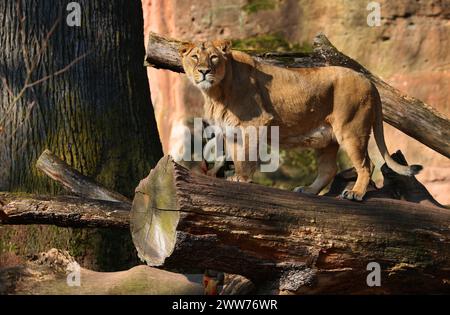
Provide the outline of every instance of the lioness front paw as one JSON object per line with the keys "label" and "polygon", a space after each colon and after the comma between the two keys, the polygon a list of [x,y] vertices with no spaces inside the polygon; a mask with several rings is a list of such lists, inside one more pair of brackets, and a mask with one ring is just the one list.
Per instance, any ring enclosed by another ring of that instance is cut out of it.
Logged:
{"label": "lioness front paw", "polygon": [[355,191],[351,190],[344,190],[341,195],[342,198],[350,200],[362,201],[364,196],[364,194],[363,193],[359,193]]}
{"label": "lioness front paw", "polygon": [[234,176],[227,177],[228,182],[229,181],[240,182],[252,183],[252,180],[238,175],[232,175]]}

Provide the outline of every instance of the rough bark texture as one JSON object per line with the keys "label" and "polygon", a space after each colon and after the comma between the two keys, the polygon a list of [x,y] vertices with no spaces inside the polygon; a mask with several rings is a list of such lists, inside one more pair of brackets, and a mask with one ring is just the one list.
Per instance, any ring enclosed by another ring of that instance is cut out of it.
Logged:
{"label": "rough bark texture", "polygon": [[[87,0],[76,1],[81,5],[81,26],[69,27],[66,22],[68,1],[54,1],[20,0],[0,2],[1,25],[0,30],[0,150],[0,191],[17,191],[52,194],[61,192],[61,187],[37,169],[35,163],[42,151],[47,148],[81,173],[92,178],[106,187],[130,198],[137,183],[162,156],[162,152],[151,103],[147,77],[142,62],[144,54],[142,9],[140,0],[97,1]],[[133,246],[128,234],[115,231],[113,236],[108,230],[59,229],[43,226],[12,227],[0,227],[0,253],[12,250],[10,244],[16,244],[13,251],[23,256],[56,247],[68,248],[84,266],[98,270],[109,270],[129,267],[129,262],[135,263]],[[61,73],[37,85],[32,83],[63,69]]]}
{"label": "rough bark texture", "polygon": [[64,227],[87,227],[106,228],[127,229],[129,225],[130,203],[116,202],[89,199],[70,196],[48,196],[30,195],[10,193],[0,193],[0,219],[2,224],[49,224]]}
{"label": "rough bark texture", "polygon": [[[254,56],[261,61],[284,67],[314,67],[334,65],[351,68],[362,73],[372,81],[378,89],[382,98],[384,119],[388,123],[436,151],[450,158],[450,121],[443,115],[439,113],[430,106],[417,99],[403,95],[400,91],[392,87],[366,69],[354,60],[338,51],[328,40],[325,35],[319,34],[314,40],[314,52],[310,54],[300,53],[260,53]],[[145,61],[148,66],[179,72],[184,72],[181,65],[181,61],[177,49],[179,41],[151,33],[149,37]]]}
{"label": "rough bark texture", "polygon": [[[157,129],[152,109],[146,73],[142,65],[144,50],[142,30],[143,25],[141,2],[137,0],[103,1],[84,1],[77,1],[81,6],[81,27],[69,27],[66,22],[66,1],[1,1],[0,8],[3,18],[3,24],[0,30],[0,75],[2,87],[0,95],[0,116],[2,132],[0,136],[0,190],[39,192],[45,193],[59,190],[51,180],[36,171],[35,162],[43,150],[47,148],[85,175],[93,178],[107,187],[129,196],[139,179],[143,177],[162,155]],[[19,93],[26,83],[30,83],[52,74],[65,67],[85,53],[89,53],[64,72],[46,81],[26,89],[19,98]],[[54,25],[47,47],[42,47],[46,37]],[[27,66],[35,68],[27,82]],[[25,17],[24,22],[20,23],[20,16]]]}
{"label": "rough bark texture", "polygon": [[[131,218],[133,239],[141,257],[151,264],[163,263],[167,267],[210,268],[242,274],[257,283],[278,281],[279,289],[306,293],[329,292],[363,292],[368,288],[365,280],[367,263],[374,261],[379,263],[383,270],[383,286],[377,292],[444,292],[449,289],[448,282],[450,274],[450,210],[395,200],[374,198],[360,203],[328,197],[309,196],[252,184],[230,182],[201,175],[192,174],[165,156],[136,190]],[[146,222],[137,221],[145,212]]]}

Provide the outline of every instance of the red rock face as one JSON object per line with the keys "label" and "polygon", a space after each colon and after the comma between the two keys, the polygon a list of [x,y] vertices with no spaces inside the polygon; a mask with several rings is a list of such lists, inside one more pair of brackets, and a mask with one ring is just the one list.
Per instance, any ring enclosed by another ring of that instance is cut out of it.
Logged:
{"label": "red rock face", "polygon": [[[185,115],[184,110],[183,103],[176,100],[180,92],[178,75],[172,72],[163,70],[157,70],[149,67],[148,70],[152,100],[154,106],[157,123],[164,151],[167,153],[169,148],[169,138],[173,122],[179,118]],[[146,39],[150,31],[172,36],[175,30],[173,9],[174,1],[146,0],[142,0],[144,19],[144,34]]]}
{"label": "red rock face", "polygon": [[[381,8],[381,27],[371,27],[367,26],[367,1],[252,0],[142,0],[146,35],[151,31],[185,40],[201,40],[217,38],[242,39],[267,34],[277,34],[290,43],[310,43],[315,34],[322,30],[338,49],[362,63],[369,69],[403,92],[424,101],[446,115],[450,112],[450,20],[450,5],[448,1],[435,1],[431,0],[379,1]],[[183,76],[162,70],[149,69],[148,73],[158,127],[165,152],[169,153],[179,147],[177,129],[190,117],[200,117],[202,113],[202,96]],[[391,152],[401,148],[409,162],[423,164],[425,169],[419,177],[437,200],[445,204],[450,204],[450,160],[435,152],[391,127],[386,125],[386,141]]]}
{"label": "red rock face", "polygon": [[[385,127],[386,133],[386,140],[388,147],[392,151],[400,149],[410,161],[424,165],[424,170],[417,177],[427,188],[437,200],[444,204],[450,204],[450,160],[447,158],[426,147],[419,142],[407,136],[400,131],[390,126]],[[439,104],[439,107],[435,106],[442,113],[444,113],[448,116],[450,112],[450,71],[437,72],[429,71],[421,71],[408,74],[398,74],[394,75],[387,80],[390,84],[409,95],[420,99],[428,104]]]}

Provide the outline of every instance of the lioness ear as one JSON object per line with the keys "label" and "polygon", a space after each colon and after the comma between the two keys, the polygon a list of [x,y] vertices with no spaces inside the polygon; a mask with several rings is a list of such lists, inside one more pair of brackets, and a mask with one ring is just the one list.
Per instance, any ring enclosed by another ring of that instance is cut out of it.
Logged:
{"label": "lioness ear", "polygon": [[229,54],[231,51],[232,42],[228,40],[216,40],[212,42],[214,46],[218,49],[225,55]]}
{"label": "lioness ear", "polygon": [[193,43],[186,42],[182,42],[184,43],[181,43],[178,49],[179,50],[179,54],[183,57],[191,51],[195,46]]}

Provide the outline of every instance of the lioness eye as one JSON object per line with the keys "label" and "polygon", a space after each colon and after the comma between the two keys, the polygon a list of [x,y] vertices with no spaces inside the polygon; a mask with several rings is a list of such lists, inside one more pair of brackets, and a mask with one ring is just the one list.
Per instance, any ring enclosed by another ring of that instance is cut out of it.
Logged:
{"label": "lioness eye", "polygon": [[193,60],[198,61],[198,56],[197,55],[193,55],[192,58]]}
{"label": "lioness eye", "polygon": [[218,56],[217,55],[213,55],[210,57],[211,61],[217,61],[218,60]]}

